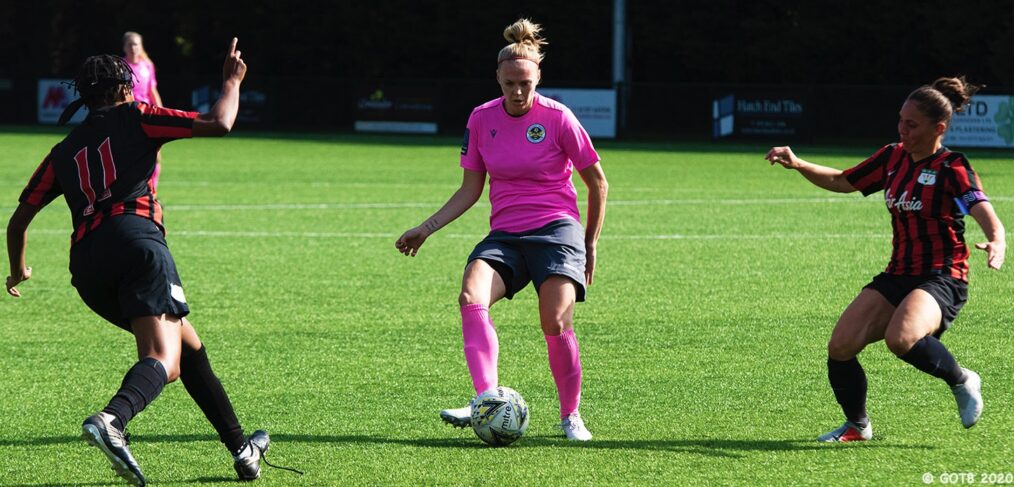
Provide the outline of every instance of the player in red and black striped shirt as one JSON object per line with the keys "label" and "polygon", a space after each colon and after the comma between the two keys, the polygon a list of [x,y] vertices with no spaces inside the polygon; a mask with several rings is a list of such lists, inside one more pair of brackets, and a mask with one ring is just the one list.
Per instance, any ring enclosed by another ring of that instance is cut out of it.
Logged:
{"label": "player in red and black striped shirt", "polygon": [[962,423],[967,429],[977,423],[982,410],[981,383],[977,373],[961,367],[939,339],[967,300],[968,250],[964,238],[964,215],[971,214],[990,241],[975,245],[986,252],[988,267],[999,270],[1005,258],[1005,231],[966,157],[941,145],[953,113],[961,111],[977,88],[966,83],[963,78],[941,78],[912,92],[901,108],[898,129],[901,142],[888,145],[855,167],[842,171],[809,163],[795,156],[789,147],[772,148],[765,159],[798,171],[813,184],[828,190],[842,193],[861,191],[865,196],[883,190],[893,229],[893,252],[888,268],[869,283],[842,314],[834,329],[828,345],[828,376],[836,397],[846,416],[844,425],[820,437],[819,441],[860,441],[872,438],[872,429],[866,410],[866,376],[856,357],[866,345],[883,339],[894,354],[922,371],[944,380],[953,390]]}
{"label": "player in red and black striped shirt", "polygon": [[127,446],[123,434],[128,421],[159,395],[164,385],[179,378],[218,432],[221,440],[234,455],[235,467],[241,479],[251,480],[259,475],[260,459],[270,440],[263,430],[246,439],[226,393],[211,368],[203,345],[186,316],[189,312],[176,268],[164,239],[161,208],[153,193],[151,178],[160,146],[170,141],[193,136],[223,136],[231,130],[238,112],[239,88],[247,70],[233,39],[223,70],[223,95],[208,114],[171,110],[134,101],[131,90],[132,74],[124,60],[115,56],[96,56],[86,59],[74,83],[81,98],[70,105],[61,118],[63,124],[82,104],[89,107],[89,117],[51,150],[31,178],[8,225],[8,249],[12,271],[5,284],[9,295],[21,296],[16,286],[31,277],[31,268],[25,265],[26,230],[37,213],[62,193],[71,212],[73,224],[70,265],[72,282],[87,305],[103,318],[134,334],[140,360],[128,371],[118,392],[102,411],[88,418],[83,425],[83,437],[104,452],[119,475],[135,485],[145,485],[144,477]]}

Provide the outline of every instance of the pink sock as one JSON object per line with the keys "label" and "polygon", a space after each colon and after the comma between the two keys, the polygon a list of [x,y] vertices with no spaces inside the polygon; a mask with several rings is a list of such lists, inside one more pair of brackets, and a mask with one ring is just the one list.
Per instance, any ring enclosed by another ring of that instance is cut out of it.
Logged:
{"label": "pink sock", "polygon": [[499,347],[497,335],[486,306],[481,304],[469,304],[461,307],[463,340],[465,357],[475,390],[477,394],[497,386],[498,376],[497,368]]}
{"label": "pink sock", "polygon": [[574,331],[570,329],[558,336],[545,336],[550,367],[559,394],[561,419],[565,419],[571,414],[578,411],[581,392],[582,370],[579,354],[579,347]]}

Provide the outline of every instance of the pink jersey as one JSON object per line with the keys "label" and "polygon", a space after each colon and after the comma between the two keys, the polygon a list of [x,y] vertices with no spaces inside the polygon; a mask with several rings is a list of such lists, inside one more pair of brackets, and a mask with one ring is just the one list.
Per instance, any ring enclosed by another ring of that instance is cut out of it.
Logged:
{"label": "pink jersey", "polygon": [[151,61],[141,59],[136,63],[127,62],[134,74],[133,95],[135,100],[154,105],[154,101],[152,96],[152,92],[157,86],[154,67]]}
{"label": "pink jersey", "polygon": [[464,169],[487,173],[489,177],[489,198],[491,203],[490,230],[521,232],[536,229],[552,221],[568,217],[580,222],[576,199],[577,193],[571,179],[573,168],[581,170],[595,164],[600,160],[587,133],[573,114],[565,105],[535,93],[532,109],[521,117],[510,116],[505,110],[502,97],[476,107],[468,120],[460,164]]}

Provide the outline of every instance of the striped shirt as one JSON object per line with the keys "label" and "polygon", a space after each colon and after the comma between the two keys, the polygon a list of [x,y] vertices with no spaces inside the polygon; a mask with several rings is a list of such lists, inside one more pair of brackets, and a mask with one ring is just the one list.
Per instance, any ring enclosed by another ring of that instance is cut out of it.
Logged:
{"label": "striped shirt", "polygon": [[943,147],[931,156],[915,162],[901,142],[884,147],[862,163],[843,172],[849,183],[865,196],[883,190],[886,206],[891,215],[893,234],[893,250],[890,262],[885,272],[889,274],[911,276],[946,275],[967,282],[969,251],[964,239],[964,216],[977,204],[988,201],[978,177],[963,154],[951,151]]}
{"label": "striped shirt", "polygon": [[193,120],[199,113],[155,107],[142,102],[131,102],[92,111],[87,119],[52,149],[35,171],[21,195],[19,202],[44,207],[63,193],[71,211],[74,230],[71,239],[74,245],[108,218],[129,214],[151,219],[164,234],[162,209],[154,194],[151,178],[156,162],[156,154],[162,145],[173,140],[192,137]]}

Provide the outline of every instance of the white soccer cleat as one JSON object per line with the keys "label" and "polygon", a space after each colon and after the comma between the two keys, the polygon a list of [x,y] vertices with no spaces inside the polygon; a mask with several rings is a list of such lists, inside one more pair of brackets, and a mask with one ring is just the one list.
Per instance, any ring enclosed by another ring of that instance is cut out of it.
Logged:
{"label": "white soccer cleat", "polygon": [[444,409],[439,412],[440,416],[443,421],[457,428],[462,428],[471,427],[471,406],[465,406],[467,407],[452,409]]}
{"label": "white soccer cleat", "polygon": [[970,428],[976,424],[980,418],[983,407],[983,400],[981,394],[981,381],[980,377],[976,372],[962,368],[967,377],[966,382],[950,387],[957,403],[959,415],[962,423],[965,428]]}
{"label": "white soccer cleat", "polygon": [[560,427],[564,432],[568,440],[575,441],[588,441],[592,439],[592,435],[588,429],[586,428],[582,419],[579,414],[575,412],[569,415],[567,418],[562,420]]}
{"label": "white soccer cleat", "polygon": [[873,433],[871,422],[864,427],[862,427],[850,421],[846,421],[842,426],[825,434],[817,438],[818,442],[842,442],[865,441],[872,439]]}

